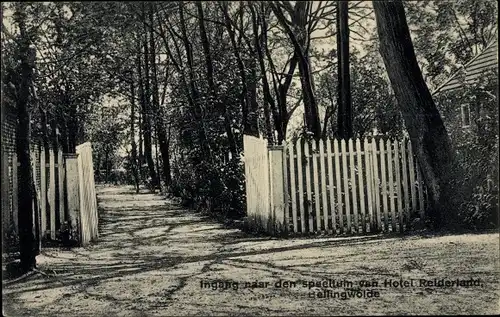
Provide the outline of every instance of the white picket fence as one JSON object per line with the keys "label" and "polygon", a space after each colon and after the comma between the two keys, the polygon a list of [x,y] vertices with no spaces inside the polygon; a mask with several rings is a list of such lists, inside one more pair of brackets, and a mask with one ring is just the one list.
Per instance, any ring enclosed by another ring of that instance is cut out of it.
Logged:
{"label": "white picket fence", "polygon": [[[266,140],[244,136],[245,172],[247,179],[247,210],[249,217],[256,212],[255,204],[261,204],[258,210],[261,220],[260,227],[268,228],[283,227],[290,233],[328,233],[332,234],[405,231],[413,218],[423,218],[425,206],[425,190],[418,165],[412,152],[409,140],[368,139],[344,140],[309,141],[302,139],[281,147],[270,148],[267,153],[267,162],[265,152]],[[252,142],[259,142],[259,164],[255,163],[256,148]],[[256,188],[261,191],[256,196]],[[267,191],[269,199],[264,198]]]}
{"label": "white picket fence", "polygon": [[[71,154],[38,145],[31,146],[31,160],[36,199],[38,207],[36,216],[34,214],[35,223],[34,231],[37,235],[39,241],[46,240],[56,240],[57,233],[62,227],[65,222],[69,223],[77,230],[80,245],[85,245],[98,237],[98,216],[93,167],[91,142],[87,142],[76,147],[76,153]],[[16,232],[18,232],[18,192],[22,188],[18,181],[18,173],[19,163],[15,152],[13,158],[12,177],[13,181],[12,214],[12,223]]]}

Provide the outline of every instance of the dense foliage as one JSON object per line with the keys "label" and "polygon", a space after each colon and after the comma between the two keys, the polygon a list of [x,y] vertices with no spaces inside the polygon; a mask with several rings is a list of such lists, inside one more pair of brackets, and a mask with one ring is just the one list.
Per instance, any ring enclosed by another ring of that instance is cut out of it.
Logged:
{"label": "dense foliage", "polygon": [[498,146],[499,142],[498,127],[498,108],[497,101],[498,75],[497,71],[491,71],[484,74],[484,76],[474,83],[463,86],[459,89],[446,92],[435,97],[447,124],[447,128],[456,149],[459,162],[463,167],[464,174],[461,178],[463,182],[473,190],[473,196],[460,211],[461,224],[466,228],[474,228],[495,227],[498,223],[498,194],[499,176]]}

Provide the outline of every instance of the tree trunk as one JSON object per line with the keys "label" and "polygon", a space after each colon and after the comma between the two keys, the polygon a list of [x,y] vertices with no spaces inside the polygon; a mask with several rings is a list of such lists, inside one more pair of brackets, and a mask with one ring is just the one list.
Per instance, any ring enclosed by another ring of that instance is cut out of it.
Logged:
{"label": "tree trunk", "polygon": [[[146,17],[144,16],[144,26],[145,36],[143,45],[144,49],[144,78],[140,77],[142,79],[141,86],[143,86],[142,93],[142,100],[144,137],[144,153],[153,187],[154,189],[158,185],[158,181],[152,156],[152,139],[151,116],[151,102],[150,98],[151,96],[149,72],[149,52],[147,40],[148,37],[146,21]],[[141,64],[140,55],[139,56],[139,68]],[[145,11],[143,10],[144,15],[145,15]]]}
{"label": "tree trunk", "polygon": [[[168,160],[164,162],[165,166],[164,167],[167,172],[168,179],[167,177],[166,181],[166,185],[169,186],[172,184],[171,167],[170,160]],[[167,144],[167,149],[170,153],[170,141],[168,141]]]}
{"label": "tree trunk", "polygon": [[96,158],[94,162],[96,182],[102,182],[101,167],[101,151],[96,151]]}
{"label": "tree trunk", "polygon": [[280,23],[285,29],[293,45],[295,50],[298,54],[298,63],[304,102],[304,114],[307,131],[312,133],[317,140],[321,137],[321,127],[318,110],[317,103],[314,92],[313,78],[310,66],[309,49],[310,41],[307,28],[307,15],[309,3],[305,1],[298,1],[295,5],[294,13],[292,16],[292,23],[295,30],[291,29],[280,8],[271,2],[271,7]]}
{"label": "tree trunk", "polygon": [[[247,89],[248,89],[247,93],[249,105],[249,109],[248,116],[249,125],[255,129],[259,130],[259,104],[257,100],[257,84],[258,80],[257,71],[257,67],[255,58],[251,58],[248,66],[246,67],[250,68],[250,72],[251,76],[249,81],[247,83]],[[274,134],[275,133],[271,133],[269,140],[270,144],[273,144]]]}
{"label": "tree trunk", "polygon": [[161,182],[160,162],[159,152],[159,149],[158,132],[156,128],[155,131],[154,143],[155,147],[155,164],[156,170],[158,177],[160,192],[163,192],[163,190]]}
{"label": "tree trunk", "polygon": [[[154,5],[150,3],[149,11],[150,45],[151,67],[152,73],[151,80],[152,78],[153,90],[152,92],[153,96],[153,106],[155,117],[156,145],[156,155],[158,155],[158,147],[160,151],[163,164],[162,163],[163,170],[162,168],[163,179],[166,183],[170,177],[169,172],[166,168],[165,162],[170,160],[170,155],[168,150],[167,139],[163,114],[160,108],[158,80],[156,60],[156,48],[154,36],[154,20],[153,13]],[[160,171],[157,166],[158,174],[160,174]],[[158,163],[158,157],[157,158]]]}
{"label": "tree trunk", "polygon": [[228,3],[223,1],[222,5],[222,9],[224,17],[224,23],[230,39],[234,55],[237,61],[238,68],[242,82],[242,92],[243,126],[244,133],[248,135],[259,136],[258,120],[254,117],[258,114],[252,112],[252,108],[249,93],[249,87],[246,76],[245,70],[245,66],[241,57],[240,52],[237,45],[234,29],[232,27],[230,18],[228,10]]}
{"label": "tree trunk", "polygon": [[299,60],[299,70],[301,77],[302,91],[304,99],[305,118],[307,131],[312,133],[315,138],[318,139],[321,137],[321,127],[317,105],[312,86],[312,78],[310,75],[311,73],[309,67],[309,59],[305,57],[301,57]]}
{"label": "tree trunk", "polygon": [[18,158],[20,165],[18,172],[19,181],[18,200],[18,223],[20,250],[21,269],[26,272],[36,267],[36,260],[37,246],[34,231],[33,233],[34,216],[33,203],[34,189],[30,151],[30,104],[29,106],[30,87],[32,80],[36,54],[34,49],[30,49],[30,45],[25,23],[25,18],[24,5],[19,10],[19,23],[20,35],[19,52],[21,61],[20,66],[21,76],[20,89],[17,101],[18,116],[17,135],[16,141]]}
{"label": "tree trunk", "polygon": [[[282,126],[281,130],[283,134],[282,138],[285,140],[286,136],[288,123],[292,114],[292,112],[289,113],[287,107],[287,94],[293,78],[293,75],[297,66],[298,60],[298,55],[295,50],[294,54],[290,62],[290,66],[285,81],[279,85],[278,90],[276,93],[278,96],[278,107],[280,110],[282,121]],[[280,140],[277,141],[280,143]]]}
{"label": "tree trunk", "polygon": [[131,116],[130,120],[131,124],[130,123],[131,134],[130,138],[131,138],[131,161],[132,170],[136,191],[136,193],[139,193],[139,174],[137,158],[137,145],[135,139],[135,90],[134,79],[133,74],[130,79],[131,99]]}
{"label": "tree trunk", "polygon": [[337,25],[338,73],[338,114],[337,118],[338,122],[338,137],[346,139],[352,138],[353,134],[352,117],[352,111],[350,85],[349,50],[349,37],[348,14],[348,5],[347,1],[339,1],[337,4]]}
{"label": "tree trunk", "polygon": [[428,215],[437,230],[446,224],[452,224],[461,203],[468,193],[464,192],[465,187],[459,186],[456,180],[459,172],[456,165],[450,140],[443,122],[424,80],[416,58],[402,2],[398,1],[373,1],[380,44],[380,51],[408,131],[410,136],[413,150],[417,157],[428,191],[428,198],[429,204]]}
{"label": "tree trunk", "polygon": [[76,153],[78,126],[76,106],[71,104],[69,112],[68,132],[68,152],[71,153]]}
{"label": "tree trunk", "polygon": [[[195,121],[201,126],[198,130],[198,134],[201,150],[202,148],[204,159],[210,164],[214,163],[213,162],[212,152],[206,131],[205,123],[203,118],[204,111],[200,104],[200,94],[195,82],[195,77],[193,56],[192,45],[187,35],[186,26],[184,15],[184,3],[180,1],[178,5],[182,40],[185,48],[189,74],[189,86],[190,94],[188,97]],[[197,160],[196,164],[202,163]]]}
{"label": "tree trunk", "polygon": [[[263,21],[262,34],[260,37],[258,32],[259,24],[259,18],[266,19],[258,15],[251,4],[252,25],[254,36],[254,41],[257,53],[257,57],[259,62],[261,78],[262,79],[264,96],[264,102],[263,106],[266,126],[266,131],[269,142],[273,141],[274,137],[273,129],[277,131],[278,137],[278,144],[281,144],[283,140],[282,124],[281,117],[276,108],[275,102],[270,92],[270,87],[267,78],[267,74],[264,57],[263,46],[267,44],[267,38],[266,36],[267,28],[264,27],[265,23]],[[274,129],[271,124],[270,113],[270,108],[272,112],[274,124]]]}
{"label": "tree trunk", "polygon": [[297,40],[297,48],[300,52],[298,61],[299,71],[301,79],[302,88],[304,99],[304,106],[307,130],[312,133],[317,140],[321,137],[321,127],[317,103],[314,92],[314,86],[310,63],[309,48],[310,40],[307,28],[307,15],[309,3],[305,2],[297,2],[295,5],[295,15],[292,19],[298,27],[300,31]]}
{"label": "tree trunk", "polygon": [[[138,154],[138,164],[139,176],[141,181],[144,181],[145,178],[143,170],[144,159],[143,142],[143,137],[144,133],[142,121],[142,111],[139,111],[138,116],[139,135]],[[141,97],[142,95],[142,85],[140,81],[140,77],[141,75],[139,73],[139,92]],[[142,108],[142,99],[140,99],[141,101],[141,110]]]}
{"label": "tree trunk", "polygon": [[108,156],[108,152],[109,151],[105,150],[105,158],[104,162],[105,166],[105,184],[108,184],[109,182],[109,165]]}
{"label": "tree trunk", "polygon": [[[59,139],[59,130],[57,126],[57,115],[55,114],[51,116],[51,144],[50,148],[54,151],[57,160],[58,157],[57,154],[59,150],[60,146]],[[56,181],[54,191],[55,189],[55,210],[59,210],[60,206],[60,202],[62,201],[59,197],[59,182]],[[55,216],[56,220],[56,230],[60,229],[61,220],[58,212]],[[61,169],[57,168],[57,173],[61,173]],[[62,167],[62,164],[58,165]],[[62,163],[61,161],[57,164]],[[57,180],[57,175],[56,178]]]}
{"label": "tree trunk", "polygon": [[[167,187],[171,185],[172,184],[171,167],[170,160],[166,160],[165,162],[164,160],[164,168],[166,172],[167,176],[167,179],[165,180],[166,184]],[[171,153],[170,146],[171,133],[170,128],[171,130],[171,125],[169,124],[167,139],[166,146],[168,153]]]}
{"label": "tree trunk", "polygon": [[62,112],[58,119],[58,122],[61,133],[61,145],[63,153],[68,153],[69,151],[68,138],[67,121],[64,115],[63,116]]}

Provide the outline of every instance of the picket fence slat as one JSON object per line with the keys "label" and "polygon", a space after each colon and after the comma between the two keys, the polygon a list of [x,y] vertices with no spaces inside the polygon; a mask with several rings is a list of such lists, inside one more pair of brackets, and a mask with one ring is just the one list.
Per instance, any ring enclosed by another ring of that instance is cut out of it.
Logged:
{"label": "picket fence slat", "polygon": [[307,201],[305,205],[305,211],[308,221],[308,231],[312,234],[314,231],[313,226],[313,222],[312,199],[312,186],[311,181],[310,162],[311,158],[310,153],[310,144],[307,140],[304,144],[304,155],[306,160],[305,167],[306,171],[305,175],[306,179],[306,195]]}
{"label": "picket fence slat", "polygon": [[46,238],[47,224],[47,186],[46,163],[46,147],[42,145],[40,154],[41,178],[41,226],[42,236]]}
{"label": "picket fence slat", "polygon": [[347,226],[345,232],[349,233],[352,229],[351,218],[351,210],[349,190],[348,165],[347,167],[346,141],[343,138],[341,141],[342,164],[342,174],[344,182],[343,183],[344,186],[343,191],[345,206],[345,211]]}
{"label": "picket fence slat", "polygon": [[407,171],[408,167],[407,162],[407,155],[406,142],[402,140],[401,144],[402,166],[402,176],[403,184],[402,188],[403,190],[404,210],[402,222],[402,226],[404,226],[405,221],[408,221],[410,217],[409,205],[410,199],[408,187],[408,175]]}
{"label": "picket fence slat", "polygon": [[[373,170],[374,178],[373,176],[374,186],[374,192],[375,200],[374,198],[375,206],[374,210],[375,218],[371,220],[375,223],[376,222],[375,226],[380,229],[381,228],[380,205],[380,181],[378,163],[378,159],[376,154],[374,154],[373,156],[372,154],[373,164]],[[372,140],[373,153],[377,153],[377,145],[375,140]]]}
{"label": "picket fence slat", "polygon": [[64,200],[65,194],[64,177],[65,171],[63,161],[63,154],[61,148],[60,150],[59,148],[57,157],[58,165],[58,177],[59,199],[59,216],[60,224],[64,223],[65,219],[65,214],[64,210],[65,210]]}
{"label": "picket fence slat", "polygon": [[[315,212],[316,224],[316,228],[315,232],[321,230],[321,221],[320,198],[319,185],[318,168],[318,164],[317,157],[312,157],[313,163],[312,165],[313,169],[313,174],[314,196],[314,202]],[[312,153],[315,153],[317,150],[316,142],[314,140],[311,145],[312,145]]]}
{"label": "picket fence slat", "polygon": [[373,201],[372,186],[373,184],[371,166],[371,160],[369,152],[370,147],[367,139],[364,140],[365,158],[365,172],[366,178],[367,190],[368,212],[368,219],[369,219],[368,223],[369,231],[372,232],[372,224],[371,220],[373,216]]}
{"label": "picket fence slat", "polygon": [[390,200],[389,200],[391,219],[391,227],[392,231],[396,231],[396,216],[395,203],[394,180],[393,157],[393,145],[391,141],[387,139],[386,143],[387,155],[388,168],[389,196]]}
{"label": "picket fence slat", "polygon": [[[378,156],[373,154],[373,170],[374,176],[373,180],[375,182],[373,186],[375,190],[374,189],[375,201],[375,211],[374,209],[375,217],[373,220],[375,227],[381,229],[382,225],[382,221],[380,215],[381,211],[382,212],[380,204],[380,184],[381,186],[380,177],[380,173],[384,172],[379,169]],[[372,140],[373,153],[377,153],[378,149],[377,148],[377,142],[374,140]]]}
{"label": "picket fence slat", "polygon": [[394,144],[394,159],[395,165],[396,179],[397,201],[397,210],[400,228],[401,231],[402,219],[402,213],[403,215],[402,208],[402,196],[401,175],[400,167],[399,148],[399,142],[395,141]]}
{"label": "picket fence slat", "polygon": [[328,212],[327,189],[326,182],[328,172],[325,167],[324,147],[324,143],[322,139],[319,141],[320,163],[320,167],[321,173],[320,171],[321,181],[321,198],[323,219],[324,231],[329,231]]}
{"label": "picket fence slat", "polygon": [[388,212],[387,189],[387,185],[386,176],[387,172],[386,165],[386,154],[384,142],[381,138],[379,141],[380,155],[381,175],[382,197],[382,206],[384,218],[384,229],[387,230],[388,226]]}
{"label": "picket fence slat", "polygon": [[417,176],[418,188],[417,186],[418,192],[419,206],[420,212],[420,216],[422,220],[424,216],[424,206],[423,187],[422,177],[421,173],[420,168],[417,168]]}
{"label": "picket fence slat", "polygon": [[305,232],[305,216],[304,195],[303,176],[302,155],[302,151],[301,140],[298,140],[296,144],[297,160],[298,185],[299,195],[298,193],[299,199],[300,218],[301,224],[301,232]]}
{"label": "picket fence slat", "polygon": [[297,223],[297,214],[296,191],[296,187],[295,170],[294,157],[293,152],[294,154],[294,145],[295,144],[291,143],[288,145],[289,153],[289,159],[290,181],[291,192],[290,195],[292,215],[293,230],[294,232],[298,232]]}
{"label": "picket fence slat", "polygon": [[54,150],[51,148],[49,148],[49,187],[48,191],[49,195],[50,217],[50,235],[51,239],[55,240],[56,230],[56,203],[55,172],[55,161]]}
{"label": "picket fence slat", "polygon": [[329,186],[330,206],[331,213],[332,231],[334,233],[336,233],[336,224],[335,209],[336,209],[334,193],[334,187],[333,176],[334,172],[333,168],[332,155],[328,155],[332,153],[331,142],[331,140],[327,140],[326,143],[327,160],[328,170],[328,182]]}
{"label": "picket fence slat", "polygon": [[[289,169],[288,166],[289,162],[287,161],[286,154],[286,144],[283,145],[280,157],[283,164],[281,171],[279,171],[280,166],[276,162],[276,166],[279,174],[275,175],[281,175],[283,182],[283,187],[281,191],[284,195],[283,199],[284,199],[283,203],[284,221],[282,225],[284,225],[286,231],[290,230],[289,229],[290,217],[289,211],[290,203],[290,193],[288,190],[288,173]],[[279,194],[276,194],[275,197],[279,199]]]}
{"label": "picket fence slat", "polygon": [[357,203],[358,201],[357,196],[356,177],[355,160],[354,162],[355,152],[353,146],[353,140],[349,139],[348,143],[349,153],[350,176],[351,185],[352,201],[353,223],[354,232],[359,232],[358,212]]}
{"label": "picket fence slat", "polygon": [[417,199],[416,194],[415,173],[415,168],[412,149],[411,142],[408,142],[408,155],[409,175],[410,181],[411,201],[411,208],[416,211],[416,203]]}
{"label": "picket fence slat", "polygon": [[362,228],[362,232],[366,232],[365,215],[365,202],[364,195],[363,168],[362,164],[361,145],[359,138],[356,139],[357,161],[358,175],[359,195],[361,218],[360,224]]}
{"label": "picket fence slat", "polygon": [[336,178],[337,198],[337,208],[339,224],[339,232],[342,233],[344,232],[344,224],[342,211],[343,211],[342,187],[341,183],[340,164],[340,157],[336,154],[340,153],[339,148],[339,144],[338,140],[335,139],[333,140],[334,144],[334,149],[335,171]]}

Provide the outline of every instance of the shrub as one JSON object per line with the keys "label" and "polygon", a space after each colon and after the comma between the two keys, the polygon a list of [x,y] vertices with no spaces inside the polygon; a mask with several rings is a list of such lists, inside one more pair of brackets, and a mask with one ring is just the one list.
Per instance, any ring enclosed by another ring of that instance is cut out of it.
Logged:
{"label": "shrub", "polygon": [[199,211],[210,213],[219,218],[224,218],[238,219],[244,216],[245,205],[244,172],[243,165],[238,157],[227,162],[221,162],[211,165],[204,161],[195,166],[191,164],[174,164],[173,169],[173,181],[170,189],[171,193],[181,198],[184,205],[194,208]]}

